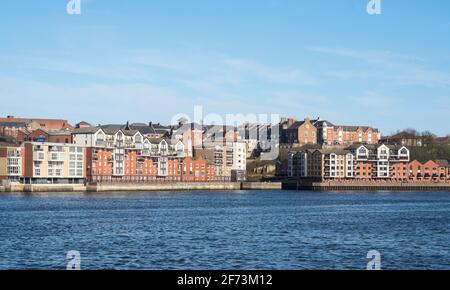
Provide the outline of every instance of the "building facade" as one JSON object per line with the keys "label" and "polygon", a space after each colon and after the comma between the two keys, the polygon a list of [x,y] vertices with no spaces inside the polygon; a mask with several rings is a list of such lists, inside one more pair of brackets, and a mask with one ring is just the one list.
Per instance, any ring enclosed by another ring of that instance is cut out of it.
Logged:
{"label": "building facade", "polygon": [[318,119],[313,121],[314,125],[317,129],[318,143],[324,145],[350,145],[355,143],[374,144],[378,144],[381,137],[381,135],[378,129],[366,126],[349,126],[335,125],[330,122],[326,120],[322,120]]}
{"label": "building facade", "polygon": [[[138,130],[107,129],[97,128],[74,129],[73,138],[75,144],[87,146],[87,178],[89,182],[205,182],[224,181],[223,176],[218,176],[214,162],[214,150],[198,149],[186,150],[184,142],[176,138],[146,138]],[[242,164],[241,155],[236,155],[236,164]],[[230,160],[233,166],[233,154]],[[238,147],[236,151],[245,149]],[[188,130],[186,132],[193,132]]]}
{"label": "building facade", "polygon": [[23,153],[22,147],[12,146],[6,146],[4,147],[0,147],[0,185],[3,180],[11,182],[20,182],[23,175],[24,162]]}
{"label": "building facade", "polygon": [[309,144],[317,144],[317,129],[311,121],[311,120],[307,118],[302,121],[298,121],[294,122],[291,126],[286,129],[286,142],[292,144],[304,145]]}
{"label": "building facade", "polygon": [[344,149],[332,149],[308,150],[290,154],[288,160],[289,166],[289,178],[309,178],[319,180],[327,180],[334,179],[363,181],[382,180],[396,180],[400,181],[409,179],[407,169],[410,159],[409,149],[403,146],[401,147],[381,144],[383,145],[356,145],[348,147]]}
{"label": "building facade", "polygon": [[86,152],[84,147],[71,144],[50,143],[32,142],[25,142],[22,146],[24,162],[23,174],[21,178],[21,182],[28,184],[81,184],[86,182]]}

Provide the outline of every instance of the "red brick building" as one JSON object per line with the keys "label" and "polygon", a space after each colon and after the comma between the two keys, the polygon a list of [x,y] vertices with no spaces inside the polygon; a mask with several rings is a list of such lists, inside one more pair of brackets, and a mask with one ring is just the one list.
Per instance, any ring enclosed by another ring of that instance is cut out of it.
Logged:
{"label": "red brick building", "polygon": [[0,123],[4,122],[11,123],[23,123],[27,124],[31,130],[39,129],[43,129],[49,131],[72,130],[73,130],[73,126],[69,124],[68,120],[58,119],[51,119],[29,118],[17,118],[13,116],[8,116],[5,118],[0,118]]}

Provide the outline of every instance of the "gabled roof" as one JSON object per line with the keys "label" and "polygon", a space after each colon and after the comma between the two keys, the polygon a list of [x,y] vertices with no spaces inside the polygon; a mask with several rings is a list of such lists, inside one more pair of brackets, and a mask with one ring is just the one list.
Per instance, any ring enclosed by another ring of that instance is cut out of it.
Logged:
{"label": "gabled roof", "polygon": [[165,138],[146,138],[153,144],[160,144],[164,139]]}
{"label": "gabled roof", "polygon": [[130,136],[134,136],[138,133],[140,132],[137,130],[123,130],[121,131],[125,134],[123,135]]}

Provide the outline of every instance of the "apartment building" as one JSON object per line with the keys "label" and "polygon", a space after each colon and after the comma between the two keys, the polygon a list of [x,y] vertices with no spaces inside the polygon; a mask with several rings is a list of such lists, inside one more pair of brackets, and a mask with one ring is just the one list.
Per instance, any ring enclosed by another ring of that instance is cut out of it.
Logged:
{"label": "apartment building", "polygon": [[355,145],[349,146],[348,150],[355,156],[356,164],[355,169],[355,178],[360,179],[390,179],[394,176],[403,176],[404,167],[410,160],[410,154],[409,149],[404,146],[388,145],[383,144],[381,145]]}
{"label": "apartment building", "polygon": [[205,182],[222,181],[215,174],[215,168],[213,160],[214,151],[209,149],[197,149],[193,152],[195,157],[187,157],[184,162],[183,167],[182,177],[182,181],[187,182]]}
{"label": "apartment building", "polygon": [[288,156],[288,177],[322,179],[338,179],[353,178],[355,169],[354,168],[355,161],[353,156],[348,150],[336,149],[317,149],[315,150],[305,150],[294,153],[290,153]]}
{"label": "apartment building", "polygon": [[381,137],[381,135],[378,129],[366,126],[356,126],[336,125],[326,120],[322,120],[319,118],[313,121],[314,125],[317,129],[317,143],[325,145],[349,145],[354,143],[377,144]]}
{"label": "apartment building", "polygon": [[408,165],[407,172],[409,179],[418,182],[422,181],[441,182],[450,182],[449,164],[447,160],[431,161],[431,160],[424,163],[414,160]]}
{"label": "apartment building", "polygon": [[292,178],[309,178],[325,180],[328,179],[352,179],[359,180],[398,179],[396,180],[408,179],[406,172],[410,157],[409,150],[405,146],[400,147],[382,144],[384,145],[355,145],[342,149],[333,149],[305,150],[295,153],[289,154],[288,161],[288,176]]}
{"label": "apartment building", "polygon": [[22,181],[27,184],[66,184],[73,183],[75,184],[84,183],[86,179],[86,154],[84,147],[73,144],[50,143],[32,142],[25,142],[22,146],[24,162]]}
{"label": "apartment building", "polygon": [[247,149],[245,141],[238,141],[234,142],[225,142],[225,144],[218,144],[214,146],[213,150],[214,154],[214,158],[215,174],[216,176],[225,180],[237,181],[241,181],[245,180],[246,176],[246,169]]}
{"label": "apartment building", "polygon": [[0,146],[0,185],[2,181],[15,182],[20,182],[23,172],[24,165],[23,152],[22,147],[9,145],[5,146]]}
{"label": "apartment building", "polygon": [[18,141],[18,142],[22,142],[26,141],[27,136],[29,133],[29,126],[27,123],[23,122],[0,122],[0,136],[4,136],[11,137]]}
{"label": "apartment building", "polygon": [[161,138],[146,138],[137,130],[93,128],[80,128],[73,131],[73,140],[75,144],[83,145],[87,147],[87,177],[89,181],[94,182],[104,181],[125,182],[175,181],[180,181],[182,177],[182,166],[185,156],[185,150],[183,142],[171,142],[174,140]]}

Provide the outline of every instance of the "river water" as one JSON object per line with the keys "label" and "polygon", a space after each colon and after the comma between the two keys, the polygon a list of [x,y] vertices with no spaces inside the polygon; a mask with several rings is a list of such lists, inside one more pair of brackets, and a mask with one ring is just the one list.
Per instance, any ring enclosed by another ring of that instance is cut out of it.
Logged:
{"label": "river water", "polygon": [[81,193],[21,194],[0,194],[0,269],[65,269],[68,262],[67,252],[73,250],[80,252],[82,269],[365,269],[368,263],[367,252],[374,249],[381,254],[381,269],[450,269],[450,192],[368,193],[345,192],[333,193],[282,191],[236,191],[232,192],[165,192],[85,194]]}

